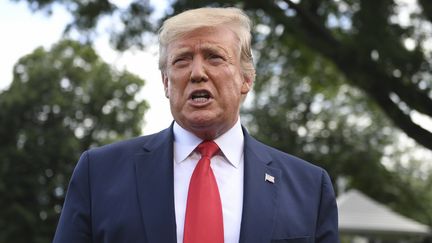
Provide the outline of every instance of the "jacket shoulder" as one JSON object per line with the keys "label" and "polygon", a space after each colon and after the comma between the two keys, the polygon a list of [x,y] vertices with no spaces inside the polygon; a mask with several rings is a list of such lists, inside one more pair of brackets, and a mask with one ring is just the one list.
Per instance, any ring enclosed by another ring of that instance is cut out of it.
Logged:
{"label": "jacket shoulder", "polygon": [[250,136],[250,142],[256,151],[257,154],[265,154],[269,156],[271,161],[271,165],[283,169],[295,170],[299,170],[304,171],[302,170],[317,172],[321,173],[324,169],[310,162],[288,153],[277,149],[261,142]]}
{"label": "jacket shoulder", "polygon": [[86,152],[90,158],[95,159],[102,159],[106,161],[108,160],[110,161],[143,152],[149,147],[154,146],[164,141],[170,137],[170,129],[168,128],[164,130],[157,133],[152,134],[133,138],[121,141],[116,142],[98,147],[92,148]]}

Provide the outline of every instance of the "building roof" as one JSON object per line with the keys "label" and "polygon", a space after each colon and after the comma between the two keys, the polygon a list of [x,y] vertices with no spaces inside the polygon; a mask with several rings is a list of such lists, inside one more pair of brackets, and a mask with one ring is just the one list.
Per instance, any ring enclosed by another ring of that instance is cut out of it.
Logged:
{"label": "building roof", "polygon": [[357,190],[351,190],[337,197],[338,210],[339,212],[339,232],[348,234],[387,235],[417,235],[422,236],[431,234],[431,229],[427,226],[397,213],[385,206],[373,200]]}

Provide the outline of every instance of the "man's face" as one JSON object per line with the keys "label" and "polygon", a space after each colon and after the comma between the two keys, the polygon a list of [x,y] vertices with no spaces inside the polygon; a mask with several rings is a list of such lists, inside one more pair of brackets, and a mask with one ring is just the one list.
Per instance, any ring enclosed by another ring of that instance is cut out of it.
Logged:
{"label": "man's face", "polygon": [[166,94],[169,98],[172,115],[179,125],[185,129],[204,139],[213,139],[224,133],[235,124],[239,116],[239,112],[242,96],[247,94],[251,86],[251,81],[241,72],[239,42],[233,32],[225,27],[221,26],[209,28],[200,28],[189,33],[170,43],[167,47],[167,58],[166,69],[162,76]]}

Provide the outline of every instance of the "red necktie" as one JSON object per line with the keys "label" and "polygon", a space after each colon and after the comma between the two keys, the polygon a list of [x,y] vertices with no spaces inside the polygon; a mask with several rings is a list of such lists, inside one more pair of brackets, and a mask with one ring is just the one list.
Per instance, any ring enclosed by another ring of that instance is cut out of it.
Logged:
{"label": "red necktie", "polygon": [[221,201],[216,180],[210,165],[210,159],[220,148],[212,141],[204,141],[196,148],[201,154],[201,158],[195,168],[190,181],[188,195],[186,211],[183,243],[224,243],[223,221]]}

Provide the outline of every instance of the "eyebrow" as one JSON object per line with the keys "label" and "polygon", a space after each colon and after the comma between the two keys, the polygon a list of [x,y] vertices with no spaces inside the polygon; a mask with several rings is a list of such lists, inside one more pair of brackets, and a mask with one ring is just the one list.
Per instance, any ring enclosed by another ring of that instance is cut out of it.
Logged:
{"label": "eyebrow", "polygon": [[[221,53],[227,57],[231,59],[232,57],[233,56],[229,54],[227,50],[220,45],[211,44],[207,43],[204,43],[200,45],[199,50],[205,52],[212,52]],[[181,47],[175,50],[172,55],[169,56],[170,59],[174,58],[172,57],[177,57],[187,55],[193,52],[192,49],[192,48],[185,46],[186,47]]]}
{"label": "eyebrow", "polygon": [[203,43],[200,48],[201,49],[205,52],[217,52],[217,53],[221,52],[228,57],[231,57],[228,52],[225,48],[219,45],[210,44],[206,43]]}
{"label": "eyebrow", "polygon": [[186,47],[183,47],[179,48],[173,51],[171,55],[169,55],[169,59],[171,59],[175,57],[183,56],[191,52],[190,48]]}

